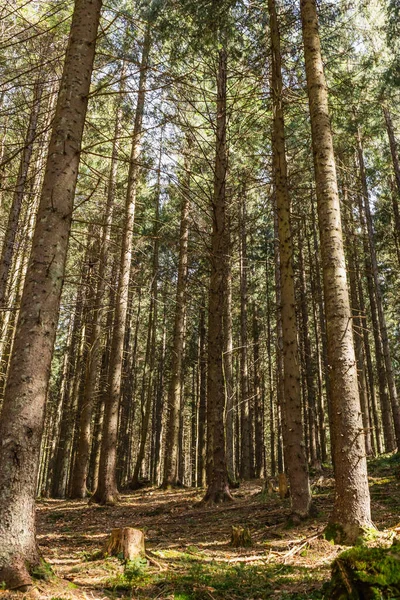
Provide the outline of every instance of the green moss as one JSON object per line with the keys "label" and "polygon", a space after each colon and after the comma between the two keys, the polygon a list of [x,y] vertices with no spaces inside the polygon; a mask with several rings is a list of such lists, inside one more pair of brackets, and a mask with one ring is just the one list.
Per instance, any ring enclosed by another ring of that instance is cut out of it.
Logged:
{"label": "green moss", "polygon": [[333,600],[339,600],[347,598],[351,600],[390,599],[400,597],[400,545],[396,542],[389,548],[376,548],[358,547],[348,550],[340,555],[334,562],[332,568],[332,577],[329,597]]}
{"label": "green moss", "polygon": [[337,523],[328,523],[325,529],[324,534],[325,539],[336,544],[351,545],[362,546],[376,539],[379,533],[376,529],[372,527],[360,526],[356,524],[351,524],[341,525]]}

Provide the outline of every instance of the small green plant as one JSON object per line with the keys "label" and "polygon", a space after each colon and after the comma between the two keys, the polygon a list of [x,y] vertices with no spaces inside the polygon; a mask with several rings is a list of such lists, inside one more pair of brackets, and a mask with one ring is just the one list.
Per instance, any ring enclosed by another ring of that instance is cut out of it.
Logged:
{"label": "small green plant", "polygon": [[131,583],[133,579],[141,577],[146,574],[147,568],[147,560],[141,556],[137,558],[126,562],[124,569],[124,577]]}
{"label": "small green plant", "polygon": [[32,567],[31,572],[31,576],[35,579],[49,581],[55,577],[54,572],[50,564],[43,560],[41,560],[40,563]]}

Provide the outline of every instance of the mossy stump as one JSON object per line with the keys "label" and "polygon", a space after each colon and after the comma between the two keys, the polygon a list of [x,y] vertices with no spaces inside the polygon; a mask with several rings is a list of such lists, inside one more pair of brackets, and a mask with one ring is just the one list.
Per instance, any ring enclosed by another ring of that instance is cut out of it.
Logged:
{"label": "mossy stump", "polygon": [[139,557],[145,556],[145,546],[144,535],[142,531],[134,528],[126,527],[119,529],[113,529],[110,536],[103,547],[103,554],[110,556],[117,556],[127,561],[129,561]]}
{"label": "mossy stump", "polygon": [[247,528],[232,526],[231,542],[230,543],[231,547],[240,548],[252,547],[253,545],[251,534],[250,530]]}
{"label": "mossy stump", "polygon": [[328,597],[332,600],[374,600],[400,598],[400,544],[398,540],[389,548],[378,548],[356,547],[341,554],[334,562],[332,566],[332,575]]}

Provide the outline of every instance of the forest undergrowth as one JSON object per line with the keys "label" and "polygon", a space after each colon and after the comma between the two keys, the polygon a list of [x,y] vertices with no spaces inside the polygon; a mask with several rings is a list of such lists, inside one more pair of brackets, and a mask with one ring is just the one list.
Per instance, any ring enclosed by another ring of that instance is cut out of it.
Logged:
{"label": "forest undergrowth", "polygon": [[[86,501],[42,500],[38,502],[38,541],[46,564],[36,574],[36,589],[24,598],[34,597],[46,600],[102,600],[126,598],[139,599],[181,600],[310,599],[330,599],[326,584],[329,580],[332,562],[344,548],[323,539],[323,531],[333,503],[334,484],[332,471],[326,469],[312,477],[313,499],[318,516],[299,525],[289,526],[290,500],[281,500],[277,493],[265,494],[260,480],[245,483],[233,492],[235,501],[212,508],[196,506],[203,493],[197,489],[184,489],[169,491],[148,488],[122,495],[121,503],[114,507],[89,506]],[[400,455],[381,458],[370,462],[370,484],[373,520],[382,535],[371,544],[384,543],[400,533]],[[127,526],[139,528],[145,532],[147,557],[125,564],[117,558],[99,558],[99,551],[112,529]],[[237,550],[230,546],[231,526],[250,528],[253,547]],[[23,598],[22,594],[0,590],[0,600]]]}

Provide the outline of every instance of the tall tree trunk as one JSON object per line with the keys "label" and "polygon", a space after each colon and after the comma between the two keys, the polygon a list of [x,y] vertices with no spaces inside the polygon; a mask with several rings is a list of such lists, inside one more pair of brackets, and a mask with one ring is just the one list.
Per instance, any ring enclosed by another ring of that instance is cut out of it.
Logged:
{"label": "tall tree trunk", "polygon": [[[70,498],[85,498],[87,489],[87,477],[90,453],[92,416],[96,391],[96,385],[101,363],[102,349],[101,339],[102,325],[105,309],[104,302],[107,280],[108,257],[110,249],[110,240],[113,209],[115,195],[118,158],[118,142],[121,128],[122,104],[122,88],[118,97],[115,120],[114,135],[108,184],[106,206],[103,218],[103,225],[99,259],[98,284],[94,302],[91,334],[88,344],[89,349],[85,372],[85,376],[82,405],[77,435],[77,453],[78,459],[75,463],[74,471],[72,475]],[[124,77],[124,66],[121,73]]]}
{"label": "tall tree trunk", "polygon": [[227,273],[226,262],[226,190],[227,156],[226,138],[227,118],[226,102],[227,98],[227,53],[223,47],[218,54],[217,93],[216,154],[214,172],[214,190],[211,209],[212,217],[211,251],[210,258],[210,278],[208,320],[208,363],[207,386],[207,420],[208,436],[207,458],[208,488],[203,501],[209,503],[219,502],[232,499],[229,488],[227,466],[226,461],[224,428],[222,424],[225,411],[225,394],[223,370],[223,360],[224,344],[223,323]]}
{"label": "tall tree trunk", "polygon": [[[41,102],[43,88],[43,84],[38,80],[34,87],[34,93],[31,111],[23,149],[18,172],[15,190],[10,208],[8,221],[0,261],[0,309],[4,308],[8,281],[14,252],[14,247],[22,204],[24,195],[33,148],[33,144],[36,136],[37,125]],[[1,311],[0,313],[0,330],[1,328]]]}
{"label": "tall tree trunk", "polygon": [[[190,179],[183,190],[183,194],[181,206],[181,215],[179,245],[178,274],[176,292],[175,317],[173,335],[173,345],[171,365],[171,373],[168,391],[168,409],[166,427],[166,437],[163,482],[163,487],[168,488],[182,482],[178,482],[178,453],[179,431],[179,420],[181,396],[182,363],[183,359],[185,328],[185,320],[187,296],[188,256],[190,193]],[[185,170],[190,177],[188,160],[186,160]]]}
{"label": "tall tree trunk", "polygon": [[102,0],[76,0],[53,127],[27,277],[25,283],[0,422],[0,437],[3,441],[0,450],[0,512],[2,516],[0,523],[0,579],[10,588],[23,588],[31,584],[29,568],[40,561],[35,536],[35,494],[39,460],[40,445],[43,431],[45,403],[50,373],[50,367],[55,339],[78,169],[82,136],[85,118]]}
{"label": "tall tree trunk", "polygon": [[300,234],[299,245],[299,269],[300,291],[300,309],[302,325],[304,351],[305,373],[307,397],[307,414],[309,437],[309,458],[311,467],[318,470],[321,470],[321,461],[319,452],[317,414],[314,381],[314,374],[313,361],[309,328],[309,320],[307,306],[307,288],[304,259],[303,250],[304,238]]}
{"label": "tall tree trunk", "polygon": [[364,430],[366,454],[370,457],[373,453],[372,449],[371,428],[366,378],[364,350],[362,332],[362,321],[358,295],[354,250],[356,243],[352,217],[351,212],[348,208],[347,190],[343,189],[344,205],[347,212],[344,222],[344,229],[346,237],[347,255],[349,272],[350,294],[353,317],[353,327],[355,339],[355,351],[357,363],[359,390]]}
{"label": "tall tree trunk", "polygon": [[245,480],[251,479],[251,437],[250,410],[249,406],[250,400],[249,384],[248,363],[248,319],[247,315],[248,311],[247,307],[248,299],[247,272],[247,255],[246,216],[245,195],[243,190],[243,196],[240,201],[240,214],[239,218],[240,234],[240,396],[241,430],[240,477]]}
{"label": "tall tree trunk", "polygon": [[295,292],[293,266],[293,249],[290,222],[290,202],[287,175],[284,122],[282,102],[282,78],[280,44],[280,37],[277,18],[275,0],[268,0],[268,8],[270,20],[272,63],[271,67],[273,116],[272,145],[273,153],[273,171],[275,183],[276,206],[279,243],[281,299],[280,313],[282,326],[284,389],[283,416],[284,421],[283,434],[285,462],[290,484],[293,514],[297,517],[304,518],[309,514],[311,503],[311,492],[309,481],[306,455],[304,446],[302,420],[299,360],[295,304]]}
{"label": "tall tree trunk", "polygon": [[143,46],[140,73],[138,95],[132,140],[125,208],[125,217],[121,249],[121,256],[116,301],[115,316],[111,348],[109,375],[109,387],[105,404],[99,472],[98,486],[90,501],[101,504],[114,504],[119,500],[116,477],[117,447],[118,418],[122,379],[122,373],[124,342],[128,303],[130,274],[133,245],[133,231],[134,227],[139,166],[138,159],[140,148],[145,99],[145,91],[151,42],[149,25],[147,25]]}
{"label": "tall tree trunk", "polygon": [[380,287],[378,267],[374,236],[374,231],[370,207],[368,190],[363,150],[361,134],[359,129],[357,138],[358,144],[358,156],[363,195],[363,206],[367,225],[368,237],[374,285],[379,326],[381,337],[384,361],[391,405],[397,448],[400,449],[400,409],[393,369],[387,331],[386,319],[384,314],[382,297]]}
{"label": "tall tree trunk", "polygon": [[234,399],[233,376],[233,359],[232,355],[233,351],[232,316],[232,293],[231,238],[231,227],[230,206],[227,211],[226,251],[227,253],[227,281],[225,302],[224,309],[224,332],[225,336],[224,343],[224,363],[223,361],[226,399],[226,417],[225,421],[226,433],[226,456],[229,480],[232,482],[236,480],[234,444]]}
{"label": "tall tree trunk", "polygon": [[276,461],[276,420],[275,416],[276,410],[275,406],[274,387],[273,367],[272,358],[272,336],[271,313],[271,307],[270,290],[268,266],[268,261],[266,261],[266,294],[267,302],[266,306],[267,320],[267,349],[268,371],[269,403],[269,416],[270,450],[270,475],[275,477],[277,468]]}
{"label": "tall tree trunk", "polygon": [[[358,202],[359,218],[363,245],[365,272],[369,301],[375,350],[375,356],[381,412],[383,433],[386,452],[394,451],[395,443],[390,404],[387,387],[386,374],[383,355],[382,342],[380,332],[375,288],[372,273],[372,268],[366,223],[361,195],[358,195]],[[364,337],[364,345],[370,345],[366,337]],[[373,379],[370,375],[370,380],[372,383]],[[359,289],[361,287],[361,283],[359,283]],[[361,298],[361,289],[359,294]]]}
{"label": "tall tree trunk", "polygon": [[[400,196],[400,165],[398,153],[398,147],[394,132],[394,130],[390,112],[387,106],[384,103],[383,110],[388,134],[393,167],[396,183],[398,195]],[[399,214],[396,215],[396,227],[400,233],[400,221]]]}
{"label": "tall tree trunk", "polygon": [[323,67],[317,17],[316,0],[300,0],[305,61],[311,125],[322,258],[323,276],[327,326],[328,358],[330,369],[332,430],[336,491],[334,509],[330,519],[332,537],[351,543],[355,542],[365,526],[372,526],[363,430],[352,327],[352,321],[343,244],[339,198],[332,136],[329,116],[327,87]]}
{"label": "tall tree trunk", "polygon": [[199,365],[199,392],[198,415],[198,439],[197,462],[197,487],[206,487],[206,462],[207,458],[206,453],[206,416],[207,412],[206,408],[207,400],[207,368],[206,345],[205,303],[205,299],[202,297],[200,309],[199,334],[198,365]]}
{"label": "tall tree trunk", "polygon": [[260,371],[261,371],[260,344],[260,312],[258,307],[254,302],[253,307],[253,349],[254,371],[254,403],[255,425],[254,437],[255,441],[255,478],[262,478],[264,471],[264,447],[263,424],[263,414],[264,410]]}
{"label": "tall tree trunk", "polygon": [[140,433],[140,440],[138,453],[132,478],[130,485],[131,489],[136,489],[140,484],[139,480],[143,462],[145,457],[145,452],[151,412],[152,400],[154,396],[155,384],[155,379],[154,375],[156,358],[158,313],[158,288],[159,266],[159,257],[160,239],[159,235],[160,219],[160,180],[161,158],[161,147],[157,190],[156,208],[153,231],[153,236],[155,240],[153,254],[153,263],[151,279],[150,300],[149,315],[147,328],[148,332],[146,347],[146,353],[142,383],[141,400],[141,413],[142,419]]}

